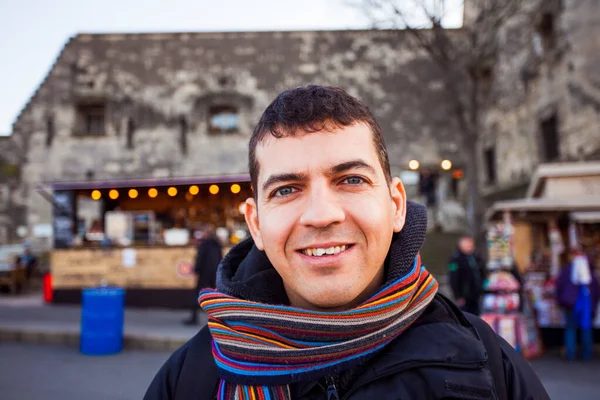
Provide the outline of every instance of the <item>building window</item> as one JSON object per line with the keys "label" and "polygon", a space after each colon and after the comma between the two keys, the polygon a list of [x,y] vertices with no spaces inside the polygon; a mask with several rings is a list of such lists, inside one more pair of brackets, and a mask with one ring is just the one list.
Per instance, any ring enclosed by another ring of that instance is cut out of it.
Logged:
{"label": "building window", "polygon": [[135,124],[132,118],[127,119],[126,134],[126,141],[127,149],[131,149],[130,150],[134,148],[134,140],[135,128]]}
{"label": "building window", "polygon": [[184,155],[187,154],[187,141],[188,125],[187,121],[184,117],[180,117],[179,121],[180,135],[180,146],[181,150]]}
{"label": "building window", "polygon": [[489,90],[491,88],[493,80],[493,71],[491,67],[489,66],[485,66],[480,69],[480,71],[479,75],[481,86],[481,88],[485,90]]}
{"label": "building window", "polygon": [[542,15],[540,22],[538,26],[538,32],[541,38],[544,51],[548,51],[555,48],[556,44],[556,37],[555,18],[554,14],[550,12],[547,12]]}
{"label": "building window", "polygon": [[46,126],[46,147],[51,147],[55,134],[55,129],[54,120],[52,116],[47,117]]}
{"label": "building window", "polygon": [[77,133],[83,135],[100,136],[105,134],[105,116],[106,108],[104,104],[86,104],[77,106],[77,116],[78,120]]}
{"label": "building window", "polygon": [[225,133],[234,133],[239,131],[239,115],[237,107],[227,106],[215,106],[210,108],[209,113],[209,132],[214,134]]}
{"label": "building window", "polygon": [[496,161],[496,154],[495,145],[487,148],[484,152],[484,158],[486,169],[486,183],[489,185],[495,184],[497,180]]}
{"label": "building window", "polygon": [[556,115],[540,122],[540,127],[542,146],[542,157],[544,161],[555,161],[560,158],[558,124]]}

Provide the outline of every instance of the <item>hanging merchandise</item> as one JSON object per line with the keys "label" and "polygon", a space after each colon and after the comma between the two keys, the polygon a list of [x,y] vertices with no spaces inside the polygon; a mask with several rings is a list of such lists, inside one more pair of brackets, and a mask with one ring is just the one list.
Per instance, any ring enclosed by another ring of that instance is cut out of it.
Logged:
{"label": "hanging merchandise", "polygon": [[492,271],[497,270],[503,267],[509,267],[513,264],[512,251],[512,225],[505,223],[498,223],[489,228],[487,237],[488,251],[488,269]]}
{"label": "hanging merchandise", "polygon": [[[496,333],[502,337],[518,351],[528,358],[536,357],[541,351],[539,336],[533,315],[526,299],[521,295],[522,287],[513,256],[513,239],[514,231],[509,213],[505,213],[503,222],[490,226],[488,232],[488,276],[484,283],[484,293],[482,306],[483,312],[482,318],[493,328]],[[521,310],[527,311],[526,315]],[[528,321],[529,317],[533,321]]]}
{"label": "hanging merchandise", "polygon": [[560,268],[560,256],[565,250],[565,248],[561,233],[559,229],[555,220],[551,220],[549,223],[548,233],[548,237],[550,245],[551,257],[551,273],[553,277],[559,274]]}
{"label": "hanging merchandise", "polygon": [[569,245],[571,250],[576,250],[580,249],[580,247],[578,237],[577,229],[576,225],[574,221],[571,221],[569,225]]}

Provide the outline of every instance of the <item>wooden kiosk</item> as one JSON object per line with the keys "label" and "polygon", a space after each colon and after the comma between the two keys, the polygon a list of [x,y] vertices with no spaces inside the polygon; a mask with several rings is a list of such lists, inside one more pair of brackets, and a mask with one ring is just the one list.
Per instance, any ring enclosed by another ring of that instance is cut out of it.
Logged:
{"label": "wooden kiosk", "polygon": [[209,223],[216,227],[225,250],[248,235],[243,215],[244,201],[252,195],[248,176],[242,176],[200,177],[196,178],[53,183],[49,185],[53,207],[54,244],[50,258],[53,298],[54,303],[76,303],[80,301],[82,289],[104,285],[121,287],[126,290],[126,305],[137,306],[188,308],[192,305],[195,282],[193,273],[198,231],[203,224]]}
{"label": "wooden kiosk", "polygon": [[[525,199],[496,202],[487,213],[487,220],[491,222],[502,220],[509,213],[513,230],[513,252],[514,260],[523,278],[525,291],[533,307],[537,325],[541,330],[544,346],[562,345],[562,331],[564,327],[563,313],[556,303],[554,293],[555,280],[561,268],[567,263],[570,249],[579,248],[587,254],[592,262],[596,274],[600,277],[600,162],[580,162],[576,163],[541,164],[534,175]],[[594,321],[596,342],[600,342],[600,311]]]}

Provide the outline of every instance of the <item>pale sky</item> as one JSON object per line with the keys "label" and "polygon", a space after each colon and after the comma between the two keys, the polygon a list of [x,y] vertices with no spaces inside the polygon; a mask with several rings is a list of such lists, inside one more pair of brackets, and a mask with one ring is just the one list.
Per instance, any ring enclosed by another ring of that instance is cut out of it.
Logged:
{"label": "pale sky", "polygon": [[[78,33],[134,32],[215,31],[312,30],[323,29],[362,29],[370,27],[370,21],[356,9],[348,6],[348,0],[137,0],[0,0],[0,135],[10,134],[12,124],[18,114],[46,75],[68,38]],[[446,25],[455,27],[461,25],[462,17],[456,6],[457,11],[447,17]]]}

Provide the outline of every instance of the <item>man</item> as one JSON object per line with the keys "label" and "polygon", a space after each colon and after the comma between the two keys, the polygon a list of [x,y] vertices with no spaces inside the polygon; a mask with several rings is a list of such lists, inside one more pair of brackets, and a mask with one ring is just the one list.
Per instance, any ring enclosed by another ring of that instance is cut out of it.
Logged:
{"label": "man", "polygon": [[451,287],[456,303],[463,311],[478,315],[480,314],[480,300],[483,293],[483,283],[485,276],[485,268],[482,261],[475,255],[475,248],[474,239],[469,236],[465,236],[459,239],[458,248],[449,261],[449,279]]}
{"label": "man", "polygon": [[311,86],[283,91],[263,114],[250,139],[248,164],[255,197],[247,200],[245,217],[252,236],[231,250],[220,265],[217,276],[217,291],[203,291],[199,301],[209,317],[209,324],[167,361],[148,388],[145,399],[430,399],[453,398],[488,399],[548,399],[544,389],[530,366],[483,322],[474,317],[466,318],[452,303],[436,293],[437,283],[421,264],[418,254],[427,226],[425,208],[407,201],[401,180],[392,177],[381,129],[366,106],[339,88]]}
{"label": "man", "polygon": [[196,278],[196,287],[194,293],[194,303],[191,314],[190,319],[184,321],[184,325],[196,325],[198,322],[198,308],[197,297],[199,292],[204,288],[216,288],[216,275],[218,266],[222,258],[222,247],[219,240],[216,236],[214,226],[210,224],[205,224],[201,230],[202,236],[201,240],[197,247],[194,270]]}

